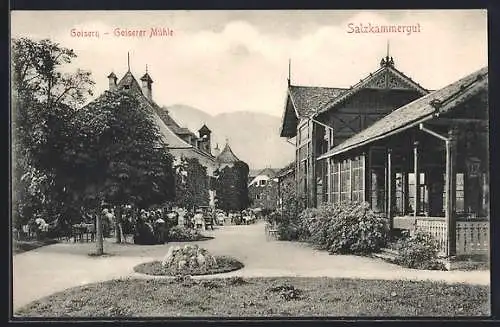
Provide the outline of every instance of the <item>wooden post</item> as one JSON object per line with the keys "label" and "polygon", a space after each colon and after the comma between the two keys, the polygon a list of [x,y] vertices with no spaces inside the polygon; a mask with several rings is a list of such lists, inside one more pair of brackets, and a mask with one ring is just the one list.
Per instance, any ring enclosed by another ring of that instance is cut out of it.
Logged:
{"label": "wooden post", "polygon": [[363,189],[362,195],[363,193],[363,202],[367,202],[368,197],[367,190],[367,166],[368,166],[367,161],[367,157],[366,152],[363,152],[362,155],[362,163],[363,167],[362,169],[363,181],[362,185]]}
{"label": "wooden post", "polygon": [[341,161],[339,161],[338,163],[337,161],[338,177],[338,182],[337,180],[338,186],[338,199],[337,203],[343,202],[341,200]]}
{"label": "wooden post", "polygon": [[448,257],[456,255],[456,222],[455,218],[456,204],[456,199],[455,195],[456,191],[456,131],[453,127],[448,134],[449,139],[446,143],[446,210],[445,214],[447,226],[448,238],[448,244],[446,254]]}
{"label": "wooden post", "polygon": [[392,215],[392,155],[392,149],[388,147],[387,156],[387,196],[386,200],[387,206],[387,210],[386,210],[390,228],[392,229],[393,228]]}
{"label": "wooden post", "polygon": [[415,224],[418,210],[419,192],[419,180],[418,149],[418,141],[415,141],[414,144],[413,152],[414,156],[414,179],[415,183],[414,192],[415,197],[414,198],[414,212]]}
{"label": "wooden post", "polygon": [[333,158],[330,157],[330,158],[325,159],[327,166],[327,176],[323,182],[324,183],[326,183],[327,203],[332,203],[331,192],[333,185],[331,185],[332,180],[331,176],[332,174],[332,170]]}
{"label": "wooden post", "polygon": [[309,141],[310,147],[308,157],[309,157],[308,162],[308,176],[307,180],[308,186],[308,194],[306,195],[308,199],[308,207],[316,207],[316,196],[317,192],[316,190],[317,186],[316,173],[316,142],[315,138],[316,134],[314,128],[315,130],[315,124],[310,119],[307,123],[308,125],[309,137]]}

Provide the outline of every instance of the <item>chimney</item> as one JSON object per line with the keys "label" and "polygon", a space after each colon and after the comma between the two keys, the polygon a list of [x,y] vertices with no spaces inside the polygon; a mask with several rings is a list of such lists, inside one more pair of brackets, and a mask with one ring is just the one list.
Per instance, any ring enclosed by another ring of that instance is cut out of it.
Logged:
{"label": "chimney", "polygon": [[117,85],[117,76],[112,72],[107,76],[109,83],[109,91],[114,91],[116,89]]}
{"label": "chimney", "polygon": [[140,79],[142,83],[141,87],[143,95],[147,98],[152,101],[152,85],[153,81],[149,75],[147,71],[147,65],[146,67],[146,71],[145,75],[140,78],[142,79]]}

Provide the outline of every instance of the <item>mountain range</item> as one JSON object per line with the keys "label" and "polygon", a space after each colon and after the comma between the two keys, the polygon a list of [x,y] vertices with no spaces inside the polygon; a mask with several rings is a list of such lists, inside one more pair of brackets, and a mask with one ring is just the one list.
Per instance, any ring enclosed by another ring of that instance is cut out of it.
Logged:
{"label": "mountain range", "polygon": [[279,130],[281,122],[281,118],[263,113],[240,111],[212,115],[199,109],[185,105],[178,104],[163,108],[182,126],[187,128],[196,133],[200,127],[205,123],[212,132],[212,149],[218,144],[219,149],[222,150],[227,140],[231,148],[237,157],[248,164],[252,170],[261,169],[268,167],[280,168],[285,166],[294,159],[294,146],[279,136]]}

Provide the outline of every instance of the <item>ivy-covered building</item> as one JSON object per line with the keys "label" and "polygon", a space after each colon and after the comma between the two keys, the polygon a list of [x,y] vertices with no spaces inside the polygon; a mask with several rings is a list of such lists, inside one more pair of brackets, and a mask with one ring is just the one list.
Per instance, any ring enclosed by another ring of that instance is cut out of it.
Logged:
{"label": "ivy-covered building", "polygon": [[126,91],[135,96],[138,101],[150,108],[155,122],[169,151],[174,156],[174,166],[191,159],[196,159],[206,170],[208,176],[205,181],[200,181],[198,187],[209,189],[208,195],[208,199],[199,205],[213,204],[214,196],[214,191],[210,189],[210,176],[214,177],[214,172],[217,168],[215,157],[212,153],[211,146],[211,131],[205,124],[200,128],[197,135],[186,128],[179,125],[170,115],[166,109],[159,106],[153,99],[152,79],[147,70],[140,80],[140,84],[129,69],[119,81],[117,76],[113,72],[107,76],[109,84],[109,89],[105,92]]}

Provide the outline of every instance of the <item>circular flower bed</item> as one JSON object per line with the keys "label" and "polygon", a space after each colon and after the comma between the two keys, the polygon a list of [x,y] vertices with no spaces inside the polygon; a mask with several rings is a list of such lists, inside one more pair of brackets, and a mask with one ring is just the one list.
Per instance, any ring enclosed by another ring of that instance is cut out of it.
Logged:
{"label": "circular flower bed", "polygon": [[166,255],[162,261],[156,261],[144,263],[134,267],[134,271],[145,274],[152,275],[174,276],[181,275],[204,275],[215,274],[233,271],[243,268],[244,264],[233,258],[225,256],[213,256],[205,249],[201,248],[197,245],[187,245],[183,247],[176,246],[170,247]]}

